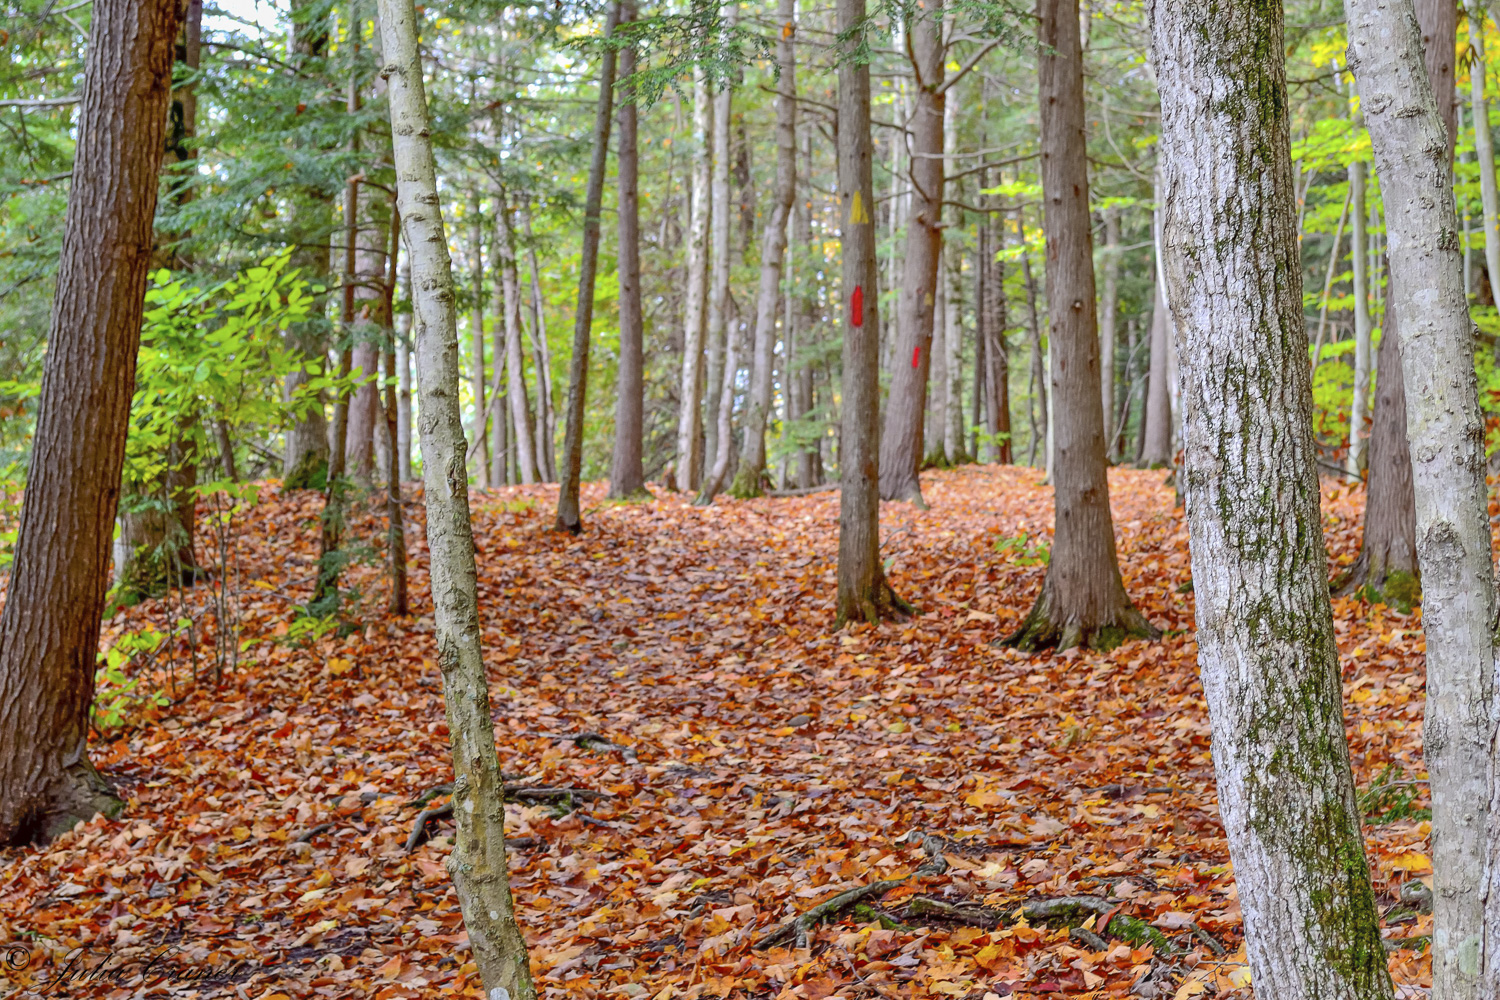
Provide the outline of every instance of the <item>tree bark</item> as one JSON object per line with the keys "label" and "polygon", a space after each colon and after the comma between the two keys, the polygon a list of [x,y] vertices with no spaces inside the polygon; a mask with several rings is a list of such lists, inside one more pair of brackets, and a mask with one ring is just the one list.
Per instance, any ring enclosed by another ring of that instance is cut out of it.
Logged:
{"label": "tree bark", "polygon": [[409,613],[407,558],[401,488],[399,433],[399,409],[396,386],[396,338],[394,334],[394,299],[398,284],[400,254],[400,231],[399,212],[393,208],[390,226],[384,301],[380,321],[382,328],[391,331],[384,354],[384,391],[383,408],[384,430],[387,446],[384,450],[386,489],[388,566],[391,580],[391,589],[388,610],[391,615],[404,616]]}
{"label": "tree bark", "polygon": [[1053,407],[1052,435],[1055,529],[1049,565],[1041,594],[1027,619],[1006,642],[1023,650],[1081,645],[1108,650],[1130,636],[1154,638],[1160,634],[1133,606],[1124,589],[1118,565],[1110,509],[1099,380],[1098,340],[1084,130],[1083,76],[1077,0],[1041,0],[1040,10],[1039,87],[1041,110],[1041,170],[1045,204],[1046,274],[1051,331],[1049,345]]}
{"label": "tree bark", "polygon": [[1338,652],[1327,588],[1300,267],[1296,238],[1282,8],[1249,0],[1149,0],[1153,56],[1161,96],[1165,269],[1185,370],[1185,481],[1201,675],[1210,712],[1219,800],[1244,912],[1247,952],[1257,995],[1287,1000],[1383,1000],[1393,993],[1360,831],[1361,820],[1345,736]]}
{"label": "tree bark", "polygon": [[420,426],[424,464],[426,524],[440,666],[444,677],[445,709],[451,736],[455,779],[453,797],[457,836],[448,863],[485,993],[488,997],[535,1000],[525,943],[514,918],[505,851],[503,789],[482,652],[474,549],[468,501],[465,441],[459,406],[459,368],[454,284],[437,189],[415,14],[411,0],[379,0],[400,213],[412,262],[418,369],[423,416]]}
{"label": "tree bark", "polygon": [[[468,211],[470,218],[470,279],[472,286],[473,304],[470,319],[470,386],[477,418],[474,431],[478,460],[476,480],[486,488],[504,484],[503,453],[497,457],[498,475],[493,475],[490,466],[491,449],[486,430],[486,403],[484,305],[483,221],[481,204],[477,193],[471,192],[468,199]],[[497,367],[503,364],[502,356],[497,354],[494,361]],[[495,414],[497,425],[504,415]]]}
{"label": "tree bark", "polygon": [[525,211],[525,225],[528,244],[532,322],[530,332],[538,376],[538,415],[535,432],[537,440],[535,452],[539,475],[549,482],[558,480],[555,452],[556,426],[555,396],[549,344],[546,331],[545,306],[542,296],[529,204]]}
{"label": "tree bark", "polygon": [[1473,51],[1473,58],[1469,68],[1471,79],[1471,105],[1473,117],[1476,156],[1479,166],[1484,233],[1484,249],[1487,275],[1492,283],[1500,280],[1500,189],[1497,185],[1494,144],[1491,132],[1486,91],[1487,69],[1484,30],[1487,20],[1484,5],[1477,0],[1466,0],[1465,5],[1469,21],[1469,41]]}
{"label": "tree bark", "polygon": [[780,70],[776,108],[776,138],[777,148],[774,196],[762,238],[755,327],[750,361],[751,377],[742,427],[743,438],[738,466],[730,493],[741,499],[762,495],[761,481],[766,469],[766,432],[771,413],[777,312],[781,301],[780,286],[787,241],[788,220],[795,197],[796,160],[796,93],[793,0],[778,0],[778,18],[784,26],[778,37],[777,56]]}
{"label": "tree bark", "polygon": [[[1156,285],[1149,345],[1149,362],[1145,406],[1143,411],[1142,452],[1137,464],[1144,468],[1155,469],[1170,467],[1173,461],[1171,401],[1168,367],[1168,359],[1172,334],[1167,300],[1163,284],[1160,209],[1153,216],[1153,234],[1155,241]],[[1158,206],[1164,202],[1159,190],[1161,181],[1158,177]]]}
{"label": "tree bark", "polygon": [[[333,210],[332,199],[319,190],[293,191],[289,199],[289,236],[294,240],[291,262],[311,284],[329,285]],[[320,392],[312,403],[295,414],[285,434],[283,460],[283,490],[317,488],[326,482],[330,445],[330,431],[325,410],[325,394]],[[311,319],[288,329],[284,340],[303,360],[303,368],[285,377],[283,400],[290,401],[297,397],[301,386],[328,367],[328,343],[323,328],[326,310],[326,297],[317,295]],[[329,35],[329,16],[323,0],[292,0],[291,9],[293,72],[310,72],[312,66],[326,57]]]}
{"label": "tree bark", "polygon": [[113,525],[118,501],[149,264],[176,29],[177,0],[94,0],[81,97],[73,178],[66,216],[29,474],[6,601],[0,613],[0,843],[17,845],[55,836],[100,811],[114,817],[124,806],[87,758],[87,739]]}
{"label": "tree bark", "polygon": [[840,518],[836,622],[839,628],[852,619],[876,623],[883,617],[895,617],[913,610],[889,586],[880,557],[879,516],[879,321],[870,121],[870,66],[858,56],[867,29],[864,0],[837,0],[838,92],[837,174],[841,221],[843,321],[842,421],[839,444]]}
{"label": "tree bark", "polygon": [[[730,238],[732,225],[730,178],[730,140],[733,91],[726,81],[713,96],[710,198],[711,261],[706,334],[706,360],[704,452],[704,463],[717,469],[719,449],[734,447],[728,438],[721,442],[719,436],[719,404],[724,375],[730,288]],[[724,7],[725,43],[738,23],[739,3],[729,3]],[[714,491],[704,491],[710,500],[721,484],[715,484]],[[721,48],[721,53],[728,62],[730,54]]]}
{"label": "tree bark", "polygon": [[[503,425],[507,420],[511,431],[509,443],[515,455],[515,463],[521,484],[530,485],[538,481],[536,456],[534,447],[535,435],[525,379],[525,360],[523,352],[519,278],[515,248],[515,231],[508,191],[500,189],[496,197],[497,233],[500,262],[504,328],[504,362],[506,369],[506,401],[510,412],[498,411],[495,420]],[[500,364],[498,352],[496,364]]]}
{"label": "tree bark", "polygon": [[[1022,256],[1023,281],[1027,296],[1030,363],[1034,391],[1028,405],[1028,414],[1031,420],[1031,437],[1027,464],[1034,466],[1038,448],[1043,449],[1043,465],[1048,465],[1047,453],[1050,449],[1050,435],[1049,418],[1052,410],[1045,362],[1046,354],[1041,341],[1041,329],[1036,288],[1029,250],[1023,249]],[[1017,214],[1018,228],[1024,237],[1024,228],[1021,213]]]}
{"label": "tree bark", "polygon": [[986,368],[985,383],[987,394],[988,432],[992,440],[991,457],[996,463],[1009,464],[1013,461],[1009,385],[1009,358],[1006,331],[1008,324],[1008,302],[1004,286],[1005,266],[999,255],[1005,249],[1005,231],[1002,214],[995,212],[979,224],[988,228],[990,253],[982,265],[988,273],[984,283],[986,322],[983,333],[986,342],[982,360]]}
{"label": "tree bark", "polygon": [[946,95],[944,91],[943,0],[931,0],[926,6],[915,9],[907,24],[908,54],[914,77],[915,108],[909,124],[911,151],[909,176],[913,190],[902,264],[901,288],[898,294],[896,344],[881,447],[881,498],[888,500],[905,500],[924,507],[919,481],[938,274],[942,245],[942,203],[944,190],[943,131]]}
{"label": "tree bark", "polygon": [[[1463,279],[1451,174],[1452,127],[1445,134],[1439,107],[1450,103],[1453,46],[1447,18],[1457,16],[1452,1],[1425,24],[1433,37],[1426,51],[1431,84],[1422,73],[1423,45],[1414,11],[1404,3],[1351,0],[1346,7],[1352,68],[1359,82],[1386,214],[1391,278],[1397,291],[1387,312],[1399,316],[1401,365],[1406,387],[1407,432],[1413,475],[1417,553],[1421,572],[1427,672],[1424,754],[1431,780],[1434,887],[1433,985],[1435,995],[1451,998],[1479,997],[1485,960],[1500,974],[1500,955],[1486,952],[1483,888],[1495,663],[1493,558],[1485,476],[1484,429],[1474,365],[1473,331]],[[1500,928],[1490,930],[1490,944],[1500,946]],[[1444,89],[1442,69],[1445,57],[1449,75]]]}
{"label": "tree bark", "polygon": [[[588,370],[596,274],[600,234],[600,217],[612,118],[613,94],[616,69],[616,51],[606,47],[601,58],[599,93],[593,136],[592,156],[585,199],[579,283],[576,305],[570,372],[563,464],[555,528],[578,535],[583,529],[580,505],[580,484]],[[611,4],[604,26],[604,38],[610,38],[619,18],[619,4],[617,0]]]}
{"label": "tree bark", "polygon": [[[804,267],[795,306],[799,313],[799,329],[803,337],[811,339],[817,323],[817,275],[825,272],[826,264],[821,244],[813,239],[811,224],[811,206],[812,188],[808,183],[806,196],[794,206],[794,238],[808,256],[808,264]],[[798,471],[798,486],[806,489],[821,484],[824,476],[821,442],[800,452]],[[805,351],[803,363],[793,368],[794,376],[800,384],[800,397],[804,415],[817,405],[813,362]],[[806,133],[803,142],[804,181],[810,181],[812,169],[812,136]]]}
{"label": "tree bark", "polygon": [[[1119,261],[1119,217],[1117,208],[1109,207],[1103,211],[1105,240],[1103,259],[1103,282],[1100,319],[1100,354],[1102,411],[1107,425],[1114,412],[1115,362],[1115,348],[1117,320]],[[1106,456],[1109,457],[1110,442],[1106,439]]]}
{"label": "tree bark", "polygon": [[1365,426],[1368,416],[1371,351],[1371,322],[1369,309],[1368,244],[1366,225],[1366,162],[1354,161],[1348,167],[1348,178],[1352,194],[1351,205],[1353,220],[1351,252],[1355,334],[1354,371],[1346,469],[1351,475],[1360,476],[1366,467]]}
{"label": "tree bark", "polygon": [[[621,104],[618,110],[618,262],[620,326],[620,351],[616,389],[616,424],[609,497],[626,500],[647,495],[643,467],[644,399],[644,361],[640,255],[638,153],[637,142],[638,114],[631,79],[636,70],[637,52],[633,45],[620,50],[619,75],[622,82]],[[633,23],[637,17],[635,0],[623,0],[621,7],[621,23]]]}
{"label": "tree bark", "polygon": [[[412,313],[408,309],[401,313],[395,322],[395,345],[397,376],[397,447],[399,458],[399,481],[405,482],[413,480],[412,459],[412,381],[410,355],[410,340],[412,320]],[[403,299],[409,304],[412,297],[409,262],[402,258],[398,268],[398,280]],[[399,241],[399,226],[396,229]]]}
{"label": "tree bark", "polygon": [[691,177],[691,199],[686,271],[686,302],[679,396],[676,467],[676,487],[684,493],[696,489],[701,477],[702,406],[704,373],[703,342],[706,324],[709,262],[709,231],[711,216],[711,135],[713,106],[705,71],[700,68],[695,71],[693,122],[693,161]]}

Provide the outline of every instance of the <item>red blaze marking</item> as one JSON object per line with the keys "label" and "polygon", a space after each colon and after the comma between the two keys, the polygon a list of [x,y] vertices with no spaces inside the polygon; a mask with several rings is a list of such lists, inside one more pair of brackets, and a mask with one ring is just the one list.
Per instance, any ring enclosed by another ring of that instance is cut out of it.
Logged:
{"label": "red blaze marking", "polygon": [[858,328],[862,326],[863,320],[863,297],[862,286],[856,285],[851,295],[850,304],[850,319],[852,326]]}
{"label": "red blaze marking", "polygon": [[911,365],[915,369],[919,367],[921,348],[922,347],[918,346],[914,348]]}

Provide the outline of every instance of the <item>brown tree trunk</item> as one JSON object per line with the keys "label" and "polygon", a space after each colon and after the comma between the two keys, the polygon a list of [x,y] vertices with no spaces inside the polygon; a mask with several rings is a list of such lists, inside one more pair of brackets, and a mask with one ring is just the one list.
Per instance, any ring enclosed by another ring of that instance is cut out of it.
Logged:
{"label": "brown tree trunk", "polygon": [[[607,48],[602,56],[598,100],[593,136],[592,157],[585,200],[580,272],[571,360],[563,462],[555,529],[576,534],[582,531],[580,485],[587,382],[596,271],[600,236],[600,216],[611,125],[616,62],[615,49]],[[604,28],[604,37],[611,36],[620,16],[619,1],[611,2]]]}
{"label": "brown tree trunk", "polygon": [[[620,349],[616,389],[616,426],[609,495],[619,500],[646,494],[642,461],[644,408],[643,316],[641,295],[637,129],[637,112],[631,78],[636,69],[637,51],[632,45],[620,51],[619,75],[624,84],[619,110],[618,167],[618,260],[620,327]],[[621,23],[633,23],[636,17],[635,0],[624,0],[621,6]]]}
{"label": "brown tree trunk", "polygon": [[1051,324],[1050,347],[1054,424],[1052,431],[1055,527],[1051,556],[1042,592],[1028,618],[1006,642],[1023,650],[1081,645],[1099,649],[1111,648],[1130,636],[1156,638],[1160,634],[1133,606],[1124,589],[1117,560],[1106,473],[1085,144],[1082,61],[1077,0],[1041,0],[1039,78],[1047,292]]}
{"label": "brown tree trunk", "polygon": [[388,562],[391,581],[391,591],[388,609],[392,615],[403,616],[409,613],[407,574],[407,559],[401,489],[399,431],[398,427],[400,414],[397,393],[397,363],[393,305],[398,283],[400,248],[400,228],[399,211],[393,205],[389,231],[389,245],[381,324],[388,334],[384,356],[384,385],[383,416],[387,447],[384,452],[387,493],[388,545]]}
{"label": "brown tree trunk", "polygon": [[1142,453],[1138,463],[1144,468],[1157,469],[1169,467],[1172,463],[1170,398],[1167,373],[1170,324],[1165,301],[1158,281],[1153,310],[1149,349],[1150,357],[1145,407],[1143,412]]}
{"label": "brown tree trunk", "polygon": [[[470,348],[471,358],[470,385],[477,420],[473,439],[478,451],[477,481],[485,487],[503,485],[504,473],[494,476],[490,467],[491,447],[486,431],[486,406],[484,305],[483,226],[481,205],[477,194],[471,193],[468,200],[468,209],[470,217],[470,280],[472,284],[473,306],[470,318]],[[504,362],[498,353],[494,359],[497,368]],[[504,417],[500,414],[495,414],[497,422]]]}
{"label": "brown tree trunk", "polygon": [[883,617],[899,616],[913,610],[889,587],[880,558],[879,515],[879,322],[870,122],[870,67],[855,56],[866,26],[864,0],[837,0],[836,11],[841,52],[838,62],[838,105],[837,166],[842,232],[843,361],[842,420],[839,455],[841,493],[836,626],[855,619],[875,623]]}
{"label": "brown tree trunk", "polygon": [[115,816],[124,807],[88,760],[87,739],[110,550],[136,366],[176,31],[177,0],[95,0],[85,67],[74,167],[45,359],[33,453],[6,602],[0,614],[0,843],[20,844],[54,836],[99,811]]}
{"label": "brown tree trunk", "polygon": [[[502,383],[497,374],[496,383],[504,385],[504,405],[495,411],[497,427],[508,427],[507,441],[521,483],[529,485],[538,481],[534,443],[535,435],[525,380],[525,361],[522,340],[519,275],[515,250],[514,226],[508,191],[496,189],[496,231],[499,245],[505,379]],[[505,456],[498,448],[491,480],[497,485],[504,476],[498,474]],[[497,329],[495,366],[501,365],[501,333]]]}
{"label": "brown tree trunk", "polygon": [[919,483],[927,392],[930,369],[937,284],[942,244],[942,203],[944,191],[943,134],[945,104],[942,0],[932,0],[917,10],[908,21],[909,52],[914,78],[915,111],[910,122],[910,175],[913,191],[902,265],[902,283],[897,302],[897,339],[881,447],[880,496],[887,500],[906,500],[925,507]]}
{"label": "brown tree trunk", "polygon": [[1005,248],[1005,233],[1002,213],[994,212],[979,224],[989,232],[987,244],[992,251],[983,263],[986,273],[984,284],[985,305],[984,354],[988,432],[993,442],[992,459],[1001,464],[1011,464],[1013,460],[1009,388],[1009,356],[1005,332],[1008,325],[1008,303],[1004,287],[1005,276],[1004,263],[997,256]]}

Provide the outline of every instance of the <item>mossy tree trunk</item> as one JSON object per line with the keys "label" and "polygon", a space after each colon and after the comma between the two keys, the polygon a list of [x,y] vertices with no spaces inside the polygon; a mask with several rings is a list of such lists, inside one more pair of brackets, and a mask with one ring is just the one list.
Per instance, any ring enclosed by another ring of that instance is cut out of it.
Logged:
{"label": "mossy tree trunk", "polygon": [[1244,914],[1247,951],[1257,995],[1285,1000],[1383,1000],[1393,995],[1360,830],[1360,817],[1344,728],[1341,679],[1325,570],[1308,354],[1296,236],[1281,7],[1252,0],[1151,0],[1148,7],[1162,111],[1165,274],[1183,361],[1185,419],[1183,473],[1197,616],[1200,670],[1210,714],[1219,801]]}

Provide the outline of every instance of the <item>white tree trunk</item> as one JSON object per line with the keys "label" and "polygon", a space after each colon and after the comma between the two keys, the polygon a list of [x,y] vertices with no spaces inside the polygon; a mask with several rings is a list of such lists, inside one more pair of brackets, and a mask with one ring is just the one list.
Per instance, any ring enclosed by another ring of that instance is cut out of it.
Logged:
{"label": "white tree trunk", "polygon": [[1368,253],[1366,191],[1367,170],[1364,161],[1355,161],[1349,165],[1348,176],[1351,189],[1353,286],[1355,333],[1354,380],[1351,408],[1346,470],[1352,475],[1359,476],[1366,465],[1365,424],[1367,420],[1370,389],[1372,332],[1369,306]]}
{"label": "white tree trunk", "polygon": [[703,384],[703,340],[705,332],[709,261],[708,233],[711,215],[710,200],[712,102],[705,73],[700,69],[695,72],[693,123],[694,159],[691,178],[691,202],[686,271],[687,275],[686,303],[680,385],[676,467],[676,487],[684,492],[696,489],[700,476],[701,407]]}
{"label": "white tree trunk", "polygon": [[379,0],[399,208],[411,264],[425,490],[426,527],[440,666],[443,674],[445,709],[451,735],[454,771],[453,812],[458,832],[448,864],[487,1000],[535,1000],[525,943],[514,918],[504,841],[503,782],[497,754],[480,637],[475,561],[465,465],[466,450],[459,406],[459,367],[454,282],[438,195],[413,0]]}
{"label": "white tree trunk", "polygon": [[[1397,312],[1415,497],[1417,553],[1421,574],[1428,677],[1423,751],[1431,782],[1434,887],[1433,996],[1465,999],[1479,995],[1485,934],[1482,889],[1487,822],[1495,658],[1493,569],[1485,474],[1484,430],[1474,365],[1473,330],[1468,311],[1445,128],[1424,63],[1422,39],[1411,0],[1347,0],[1350,67],[1357,77],[1385,208],[1391,278],[1398,292],[1387,306]],[[1500,955],[1491,947],[1488,959],[1500,973]],[[1500,928],[1491,928],[1491,943],[1500,944]]]}
{"label": "white tree trunk", "polygon": [[1486,19],[1484,6],[1476,0],[1467,0],[1466,7],[1469,20],[1469,37],[1474,56],[1469,68],[1471,78],[1471,102],[1475,139],[1475,151],[1479,166],[1484,230],[1484,249],[1487,273],[1492,290],[1500,280],[1500,190],[1497,186],[1494,145],[1490,127],[1486,91],[1487,65],[1484,38]]}
{"label": "white tree trunk", "polygon": [[[732,224],[730,204],[730,132],[733,92],[726,82],[713,96],[712,157],[710,228],[711,234],[711,271],[706,338],[707,370],[707,423],[705,429],[704,463],[717,468],[719,451],[733,445],[720,438],[717,416],[727,347],[730,278],[730,239]],[[726,28],[732,30],[738,22],[739,3],[729,3],[724,13]]]}
{"label": "white tree trunk", "polygon": [[1341,682],[1327,585],[1294,204],[1280,6],[1250,0],[1149,0],[1153,56],[1161,99],[1166,271],[1185,378],[1185,490],[1196,607],[1200,672],[1210,713],[1219,802],[1234,866],[1256,996],[1286,1000],[1382,1000],[1393,995],[1360,833],[1360,818],[1344,729]]}

